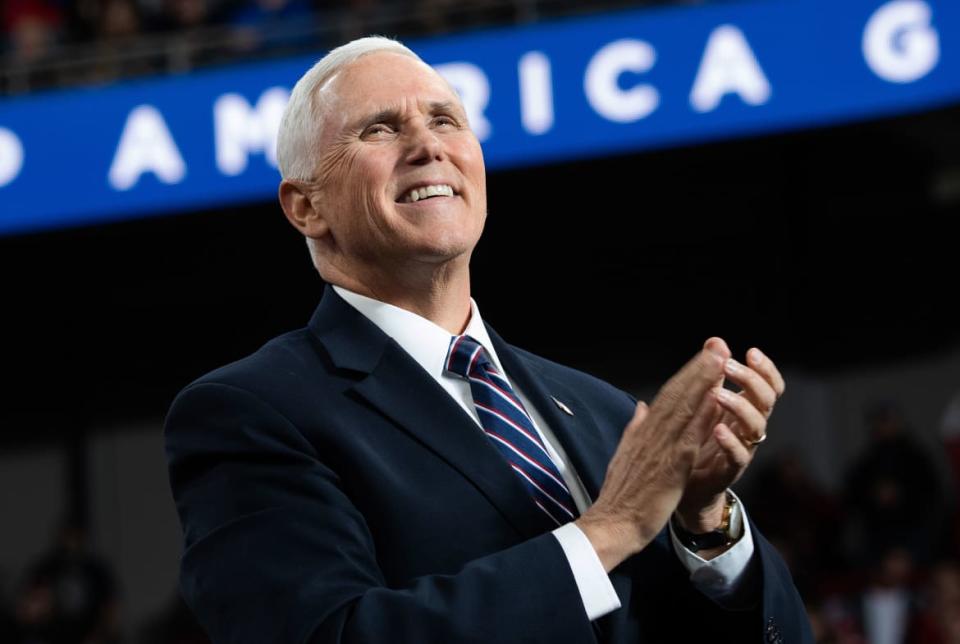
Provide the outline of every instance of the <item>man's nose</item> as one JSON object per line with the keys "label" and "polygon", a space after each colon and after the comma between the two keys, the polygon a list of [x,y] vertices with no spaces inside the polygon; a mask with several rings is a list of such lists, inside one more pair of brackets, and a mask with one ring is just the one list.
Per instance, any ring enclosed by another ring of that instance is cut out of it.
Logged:
{"label": "man's nose", "polygon": [[444,153],[442,144],[435,132],[425,125],[420,123],[410,125],[407,132],[407,139],[406,162],[413,164],[421,164],[436,160],[441,160]]}

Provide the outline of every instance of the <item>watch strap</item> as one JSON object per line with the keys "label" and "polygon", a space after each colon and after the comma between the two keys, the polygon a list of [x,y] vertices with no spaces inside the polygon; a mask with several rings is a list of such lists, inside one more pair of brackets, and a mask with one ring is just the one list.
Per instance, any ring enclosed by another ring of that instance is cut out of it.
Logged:
{"label": "watch strap", "polygon": [[728,491],[726,495],[727,501],[724,508],[721,524],[717,529],[704,533],[692,533],[681,526],[674,516],[672,520],[672,526],[679,541],[691,552],[727,546],[739,540],[743,533],[742,516],[737,499]]}

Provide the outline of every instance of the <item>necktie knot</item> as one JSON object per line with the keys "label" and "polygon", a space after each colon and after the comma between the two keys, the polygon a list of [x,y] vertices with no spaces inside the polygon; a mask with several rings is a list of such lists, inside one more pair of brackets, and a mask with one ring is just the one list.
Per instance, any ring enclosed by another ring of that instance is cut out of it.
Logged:
{"label": "necktie knot", "polygon": [[468,335],[452,336],[446,362],[446,370],[467,380],[470,375],[491,364],[486,352],[480,343]]}

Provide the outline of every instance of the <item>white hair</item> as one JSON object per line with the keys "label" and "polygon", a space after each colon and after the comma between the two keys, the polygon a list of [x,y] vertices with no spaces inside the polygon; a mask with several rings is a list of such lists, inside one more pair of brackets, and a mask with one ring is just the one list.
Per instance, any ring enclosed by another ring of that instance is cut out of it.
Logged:
{"label": "white hair", "polygon": [[315,151],[320,129],[318,120],[317,89],[343,67],[365,55],[376,52],[391,52],[409,56],[422,61],[418,55],[398,41],[379,35],[359,38],[333,49],[312,66],[298,81],[292,91],[280,123],[277,140],[277,158],[281,176],[285,179],[312,180],[316,162]]}

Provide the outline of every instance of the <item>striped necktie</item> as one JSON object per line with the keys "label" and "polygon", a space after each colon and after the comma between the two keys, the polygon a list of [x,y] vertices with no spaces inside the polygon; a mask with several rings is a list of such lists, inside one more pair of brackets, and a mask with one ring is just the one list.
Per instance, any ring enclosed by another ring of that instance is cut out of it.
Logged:
{"label": "striped necktie", "polygon": [[508,382],[492,363],[481,345],[469,335],[452,336],[445,370],[468,381],[477,413],[484,431],[527,488],[537,506],[560,526],[576,518],[574,501],[556,466],[548,454],[543,442],[525,409]]}

